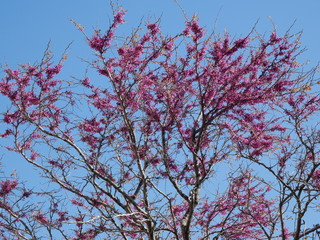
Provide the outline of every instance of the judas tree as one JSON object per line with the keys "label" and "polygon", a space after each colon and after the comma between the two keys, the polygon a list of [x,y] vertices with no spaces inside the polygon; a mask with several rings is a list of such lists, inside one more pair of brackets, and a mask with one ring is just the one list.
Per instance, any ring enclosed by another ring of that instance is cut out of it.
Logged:
{"label": "judas tree", "polygon": [[319,151],[320,133],[317,127],[316,117],[319,112],[319,97],[313,93],[313,71],[303,73],[296,59],[299,52],[299,36],[288,33],[281,37],[275,31],[262,36],[253,32],[243,38],[233,38],[228,34],[220,36],[210,35],[200,26],[197,18],[190,19],[179,34],[170,36],[162,34],[158,23],[146,23],[145,28],[123,38],[116,37],[116,30],[124,21],[125,11],[116,11],[109,29],[96,31],[87,41],[95,55],[89,66],[99,74],[77,80],[63,79],[58,76],[63,67],[63,59],[56,64],[48,51],[38,65],[22,65],[17,71],[6,67],[0,85],[0,92],[11,104],[2,116],[2,137],[11,142],[6,148],[19,154],[39,172],[39,179],[44,179],[50,187],[46,192],[36,186],[32,187],[15,176],[0,178],[0,234],[3,239],[181,239],[316,239],[320,229],[317,217],[320,190],[320,166]]}

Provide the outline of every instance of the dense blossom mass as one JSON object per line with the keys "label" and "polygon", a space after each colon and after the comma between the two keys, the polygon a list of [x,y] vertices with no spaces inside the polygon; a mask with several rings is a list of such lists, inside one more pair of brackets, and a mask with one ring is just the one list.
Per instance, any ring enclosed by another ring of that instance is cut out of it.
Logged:
{"label": "dense blossom mass", "polygon": [[56,65],[48,52],[38,65],[23,65],[17,70],[6,68],[0,84],[0,93],[10,102],[10,106],[2,115],[1,137],[12,141],[6,148],[18,153],[41,173],[40,177],[48,180],[52,190],[41,191],[22,182],[16,177],[0,178],[0,236],[4,239],[143,239],[153,240],[170,239],[239,239],[316,239],[320,229],[317,217],[308,218],[308,214],[318,214],[320,180],[319,153],[320,133],[313,118],[319,111],[319,96],[313,93],[313,71],[302,73],[296,60],[299,50],[299,36],[288,34],[280,37],[275,30],[264,36],[251,34],[237,39],[227,34],[220,36],[209,35],[196,18],[189,19],[179,34],[173,36],[163,35],[158,22],[146,24],[145,28],[125,38],[116,38],[116,30],[124,21],[125,11],[115,12],[113,21],[106,31],[97,31],[86,40],[96,56],[90,65],[99,75],[72,82],[58,78],[63,66],[63,59]]}

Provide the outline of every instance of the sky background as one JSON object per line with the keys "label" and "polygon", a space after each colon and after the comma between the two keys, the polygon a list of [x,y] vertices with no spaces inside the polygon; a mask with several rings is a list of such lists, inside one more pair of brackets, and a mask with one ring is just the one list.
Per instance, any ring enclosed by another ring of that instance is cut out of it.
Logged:
{"label": "sky background", "polygon": [[[93,54],[87,45],[84,35],[70,22],[71,18],[86,28],[86,33],[90,36],[94,29],[100,28],[104,30],[108,27],[113,14],[108,0],[57,0],[53,1],[43,0],[0,0],[0,66],[8,65],[13,68],[24,63],[35,63],[41,59],[49,41],[51,42],[50,48],[59,60],[66,47],[72,42],[62,75],[63,79],[67,80],[71,77],[84,78],[86,67],[79,58],[90,58]],[[272,31],[275,24],[279,32],[283,34],[292,26],[292,33],[303,31],[302,46],[307,49],[300,58],[301,62],[310,61],[310,67],[316,65],[320,58],[320,0],[314,0],[300,1],[296,0],[271,0],[267,1],[257,0],[179,0],[180,5],[189,17],[196,13],[200,19],[200,24],[207,27],[208,31],[215,30],[216,35],[227,30],[232,35],[239,36],[248,34],[257,22],[256,28],[259,33],[267,33]],[[155,20],[161,17],[161,24],[163,32],[170,34],[174,34],[184,29],[184,16],[178,4],[172,0],[120,0],[124,9],[128,10],[126,17],[126,24],[120,28],[118,34],[123,35],[129,33],[142,21]],[[33,174],[32,170],[24,171],[28,166],[16,156],[1,149],[0,156],[7,170],[17,169],[19,175],[23,178],[29,179]],[[0,112],[5,111],[6,104],[1,98]],[[6,145],[4,141],[0,139],[0,145]],[[0,69],[0,78],[4,75]]]}
{"label": "sky background", "polygon": [[[91,53],[85,42],[85,38],[69,20],[74,19],[86,28],[86,32],[91,33],[93,28],[100,27],[105,30],[108,26],[112,15],[108,0],[57,0],[53,1],[43,0],[0,0],[0,65],[7,64],[14,66],[20,63],[34,62],[41,58],[48,42],[51,41],[51,49],[57,56],[61,55],[68,44],[73,41],[69,55],[70,60],[66,67],[70,67],[71,75],[81,74],[74,61],[79,57],[85,57]],[[304,1],[298,0],[270,0],[266,1],[258,0],[180,0],[180,4],[190,17],[196,12],[201,20],[201,24],[206,26],[210,30],[216,29],[216,33],[220,33],[227,29],[232,35],[246,35],[258,20],[257,30],[262,33],[273,30],[272,20],[275,23],[280,33],[284,33],[293,24],[292,33],[303,31],[302,45],[308,50],[302,57],[310,60],[314,65],[320,58],[320,13],[320,0],[308,0]],[[126,18],[127,24],[120,29],[125,32],[137,26],[142,19],[153,19],[162,18],[161,23],[164,32],[176,33],[182,29],[184,20],[182,12],[176,3],[172,0],[121,0],[122,5],[128,12]]]}
{"label": "sky background", "polygon": [[[63,79],[67,80],[72,76],[80,78],[84,77],[86,68],[79,58],[90,58],[93,54],[87,45],[84,35],[69,21],[72,19],[83,25],[89,37],[95,28],[107,29],[112,18],[112,11],[108,0],[57,0],[53,1],[43,0],[0,0],[0,65],[8,65],[13,68],[24,63],[34,63],[41,59],[49,41],[51,42],[51,48],[57,59],[61,57],[66,47],[72,42],[62,75]],[[232,35],[240,36],[248,34],[257,21],[256,30],[261,33],[267,33],[273,30],[275,24],[279,32],[283,34],[292,26],[291,33],[303,31],[302,46],[307,49],[300,58],[300,62],[310,61],[310,67],[315,66],[320,59],[320,0],[314,0],[300,1],[296,0],[271,0],[267,1],[255,0],[180,0],[180,4],[188,16],[198,15],[201,25],[206,26],[208,31],[215,30],[216,34],[222,33],[226,30]],[[119,34],[124,35],[131,32],[142,21],[150,19],[155,20],[161,17],[161,24],[163,32],[171,34],[179,33],[184,27],[184,19],[182,11],[174,0],[122,0],[121,3],[128,12],[126,16],[126,24],[120,28]],[[16,170],[27,179],[32,175],[32,171],[25,171],[24,163],[1,148],[0,156],[6,167]],[[5,111],[6,104],[1,98],[0,112]],[[6,144],[0,138],[0,145]],[[4,75],[0,69],[0,78]]]}
{"label": "sky background", "polygon": [[[62,76],[66,80],[72,76],[83,79],[86,69],[79,58],[90,58],[93,54],[87,45],[84,35],[69,21],[72,19],[83,25],[89,37],[95,28],[107,29],[112,18],[112,11],[108,0],[57,0],[53,1],[43,0],[0,0],[0,66],[8,65],[13,68],[24,63],[34,63],[41,59],[49,41],[51,41],[50,49],[54,52],[56,59],[60,59],[66,47],[72,42]],[[258,0],[179,0],[180,4],[189,17],[198,13],[201,25],[206,26],[208,31],[215,30],[216,34],[222,33],[226,30],[232,35],[240,36],[248,34],[257,21],[256,30],[261,33],[267,33],[273,30],[275,24],[279,32],[283,34],[292,26],[291,33],[303,31],[302,46],[307,49],[300,58],[300,62],[310,61],[310,67],[315,66],[320,59],[320,13],[320,0],[308,0],[304,1],[298,0],[270,0],[266,1]],[[155,20],[161,17],[161,24],[163,32],[171,34],[179,33],[184,27],[184,19],[182,11],[174,0],[123,0],[119,1],[128,12],[126,16],[126,24],[120,28],[119,34],[124,35],[131,32],[142,21],[150,19]],[[4,151],[0,156],[14,168],[16,163]],[[6,105],[1,98],[0,112],[4,111]],[[4,75],[0,69],[0,78]],[[0,145],[4,143],[0,140]]]}
{"label": "sky background", "polygon": [[[61,57],[66,47],[72,42],[62,76],[66,80],[72,76],[82,78],[85,74],[86,68],[79,58],[90,58],[93,54],[87,45],[84,35],[70,22],[71,18],[83,26],[89,37],[95,28],[107,29],[113,14],[108,0],[57,0],[53,1],[43,0],[0,0],[0,65],[8,65],[13,68],[24,63],[33,63],[41,59],[49,41],[51,42],[51,48],[57,59]],[[303,31],[302,46],[307,49],[300,58],[301,62],[310,61],[310,67],[315,66],[320,59],[320,13],[320,0],[314,0],[299,1],[295,0],[271,0],[267,1],[255,0],[245,0],[241,1],[235,0],[180,0],[180,4],[189,17],[196,13],[200,19],[200,24],[207,27],[208,31],[215,30],[216,34],[222,33],[226,30],[232,35],[241,36],[249,33],[257,21],[256,30],[261,33],[267,33],[273,30],[275,24],[279,32],[283,34],[292,26],[292,33]],[[118,34],[123,35],[129,33],[142,21],[155,20],[161,17],[161,24],[163,32],[170,34],[176,34],[184,28],[184,19],[182,11],[174,0],[123,0],[119,1],[128,12],[126,16],[126,24],[120,28]],[[4,163],[12,169],[24,163],[3,152],[1,154]],[[5,104],[1,98],[0,112],[5,111]],[[27,177],[33,173],[26,171],[19,171]],[[0,78],[4,75],[0,69]],[[4,143],[0,138],[0,145]]]}
{"label": "sky background", "polygon": [[[69,20],[73,19],[83,26],[88,34],[92,33],[94,28],[107,29],[112,16],[109,0],[0,0],[0,66],[8,65],[13,68],[24,63],[33,63],[41,59],[49,41],[51,42],[51,49],[59,59],[67,47],[72,42],[63,73],[64,79],[74,76],[80,78],[84,76],[86,69],[79,58],[90,58],[93,54],[86,44],[85,38]],[[222,33],[226,30],[232,35],[240,36],[248,34],[257,21],[256,30],[261,33],[267,33],[273,30],[275,24],[280,34],[285,32],[292,26],[292,33],[303,31],[301,45],[307,49],[300,58],[301,62],[310,61],[310,68],[318,63],[320,59],[320,0],[270,0],[266,1],[258,0],[180,0],[180,4],[189,17],[197,13],[202,26],[206,26],[209,31],[215,29],[216,34]],[[126,16],[126,24],[122,26],[119,33],[124,35],[132,30],[143,20],[154,20],[161,17],[162,32],[176,34],[184,28],[184,20],[182,12],[178,5],[172,0],[122,0],[123,9],[129,10]],[[24,162],[11,153],[6,152],[0,147],[0,153],[9,175],[12,169],[17,169],[18,175],[24,179],[30,179],[34,173]],[[5,111],[5,103],[0,101],[0,112]],[[0,145],[6,144],[0,138]],[[0,78],[4,75],[0,68]],[[0,133],[4,130],[0,126]]]}

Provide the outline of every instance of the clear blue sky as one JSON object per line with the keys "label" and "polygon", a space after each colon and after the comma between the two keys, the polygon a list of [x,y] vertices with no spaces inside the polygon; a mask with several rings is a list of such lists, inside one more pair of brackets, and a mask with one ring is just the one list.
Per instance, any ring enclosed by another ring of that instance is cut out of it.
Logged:
{"label": "clear blue sky", "polygon": [[[0,65],[8,64],[14,67],[23,63],[32,63],[41,58],[49,39],[51,43],[51,49],[59,57],[69,43],[73,41],[69,54],[64,76],[73,76],[80,77],[84,76],[85,70],[81,65],[78,57],[90,56],[91,52],[85,43],[85,38],[68,19],[73,19],[85,27],[89,34],[94,27],[107,28],[112,15],[108,0],[0,0]],[[257,30],[262,33],[273,30],[272,20],[276,25],[280,33],[284,33],[295,21],[292,32],[303,31],[302,46],[305,46],[307,50],[300,59],[304,61],[308,59],[314,66],[320,59],[320,0],[234,0],[180,0],[181,5],[190,16],[197,12],[201,23],[212,31],[216,23],[216,33],[222,32],[226,29],[232,35],[248,34],[258,19]],[[122,0],[122,4],[128,12],[126,19],[127,23],[121,31],[126,31],[137,26],[142,19],[155,19],[161,16],[162,29],[169,33],[176,33],[182,29],[184,20],[181,10],[173,0]],[[13,154],[0,150],[0,157],[5,164],[7,170],[17,168],[18,175],[25,179],[32,179],[34,172],[30,170],[26,171],[27,165]],[[4,111],[3,107],[5,104],[1,103],[0,112]],[[0,138],[0,145],[5,143]],[[3,74],[0,70],[0,78]]]}
{"label": "clear blue sky", "polygon": [[[66,63],[66,71],[63,76],[70,76],[83,77],[85,72],[81,65],[78,57],[90,56],[91,52],[85,43],[85,38],[68,19],[73,19],[85,27],[88,32],[92,32],[93,27],[107,28],[111,17],[111,12],[108,0],[4,0],[0,0],[0,65],[8,64],[14,67],[22,63],[32,63],[41,58],[49,39],[51,43],[51,49],[59,57],[70,42],[74,41],[70,50],[69,59]],[[266,1],[258,0],[180,0],[181,5],[190,16],[197,12],[202,24],[212,30],[216,22],[216,33],[227,30],[233,35],[247,34],[258,20],[257,30],[261,33],[271,31],[273,27],[270,16],[282,34],[295,22],[292,32],[303,31],[302,45],[308,49],[303,55],[302,60],[310,59],[312,66],[320,60],[320,13],[320,0],[270,0]],[[182,29],[184,20],[181,10],[173,0],[122,0],[122,4],[128,11],[126,18],[127,22],[122,31],[126,31],[137,26],[142,19],[155,19],[161,16],[162,29],[166,32],[176,33]],[[3,161],[8,163],[14,169],[17,159],[13,160],[11,155],[5,153]],[[27,174],[23,170],[21,174]],[[1,113],[5,110],[0,108]],[[4,104],[0,103],[3,108]]]}
{"label": "clear blue sky", "polygon": [[[51,40],[53,51],[59,55],[70,42],[75,41],[70,52],[70,57],[83,57],[89,53],[83,37],[70,22],[69,19],[74,19],[90,30],[94,27],[107,27],[111,16],[108,0],[57,0],[53,1],[45,0],[0,0],[0,64],[7,63],[12,66],[18,63],[33,62],[41,57],[48,41]],[[320,0],[270,0],[266,1],[258,0],[179,0],[182,6],[190,16],[194,13],[198,14],[201,19],[201,23],[211,29],[216,25],[217,32],[222,32],[225,28],[232,34],[247,34],[259,18],[258,31],[263,32],[272,30],[272,22],[267,18],[271,17],[281,32],[286,30],[296,21],[293,31],[304,31],[302,43],[308,50],[303,56],[315,63],[320,59],[320,13]],[[128,11],[126,28],[131,28],[136,26],[142,18],[154,18],[162,16],[162,25],[164,30],[173,33],[182,29],[183,18],[180,10],[173,0],[121,0],[122,4]]]}

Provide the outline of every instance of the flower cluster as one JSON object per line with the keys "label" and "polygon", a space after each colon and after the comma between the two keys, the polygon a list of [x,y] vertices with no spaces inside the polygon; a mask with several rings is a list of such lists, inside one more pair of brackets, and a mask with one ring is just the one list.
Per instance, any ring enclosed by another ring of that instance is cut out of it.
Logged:
{"label": "flower cluster", "polygon": [[317,188],[320,188],[320,169],[318,169],[314,171],[312,176],[314,184]]}
{"label": "flower cluster", "polygon": [[[265,193],[271,189],[265,188],[254,182],[249,172],[247,172],[242,175],[233,179],[229,189],[224,196],[220,196],[214,202],[205,202],[201,205],[201,209],[197,214],[197,220],[200,225],[204,227],[210,226],[209,231],[218,232],[225,237],[229,239],[257,239],[263,233],[259,226],[264,226],[265,229],[268,228],[272,229],[272,223],[275,216],[273,215],[274,201],[265,198]],[[212,222],[215,224],[208,225]],[[221,228],[223,230],[217,230]]]}
{"label": "flower cluster", "polygon": [[[279,236],[276,229],[280,224],[285,238],[291,236],[279,219],[279,204],[267,197],[272,185],[244,170],[237,177],[223,168],[227,166],[243,169],[247,166],[259,166],[271,174],[283,190],[279,199],[286,199],[282,206],[294,209],[296,205],[289,201],[312,201],[317,197],[306,194],[316,192],[305,187],[320,189],[320,171],[315,158],[319,135],[306,136],[300,125],[313,113],[319,109],[319,98],[304,94],[311,87],[307,84],[298,89],[301,79],[292,77],[297,66],[295,60],[298,44],[287,35],[280,37],[275,31],[265,38],[251,35],[233,39],[228,33],[218,38],[206,37],[206,31],[195,17],[186,23],[184,29],[175,36],[165,36],[157,23],[147,23],[144,30],[137,30],[129,38],[116,38],[115,32],[119,25],[124,23],[124,10],[115,14],[110,27],[106,32],[96,31],[88,40],[88,45],[94,50],[96,59],[90,65],[98,72],[95,78],[86,77],[75,84],[56,78],[62,69],[62,63],[54,65],[48,53],[41,63],[35,66],[25,65],[19,70],[7,69],[0,83],[0,93],[10,101],[11,105],[3,115],[2,122],[7,128],[0,136],[15,139],[8,149],[19,153],[31,164],[43,171],[43,175],[65,192],[60,196],[69,196],[67,206],[76,209],[74,216],[63,208],[64,201],[50,201],[48,211],[17,204],[13,207],[25,206],[26,211],[13,211],[10,201],[0,203],[0,207],[14,220],[8,225],[29,219],[20,226],[34,227],[35,235],[22,237],[28,240],[47,230],[49,234],[55,231],[66,239],[93,239],[99,237],[111,240],[120,237],[124,239],[192,239],[196,238],[255,239],[273,238]],[[230,180],[226,185],[225,192],[215,185],[210,193],[203,191],[209,179],[220,174],[217,170],[220,165],[224,170],[220,172]],[[18,182],[14,180],[0,181],[0,197],[6,200],[18,189]],[[300,180],[285,174],[292,166],[289,160],[298,153],[307,155],[302,160],[300,155],[294,159],[300,159],[297,169]],[[18,197],[22,201],[28,201],[37,194],[23,189]],[[298,144],[286,137],[288,124],[298,136],[295,140]],[[282,112],[292,125],[283,122]],[[54,199],[56,192],[47,193],[50,199]],[[271,155],[276,157],[267,163]],[[304,194],[292,193],[299,190]],[[27,232],[17,228],[19,233]],[[64,232],[64,223],[68,229]],[[235,158],[242,158],[239,163]],[[311,171],[305,166],[312,166]]]}
{"label": "flower cluster", "polygon": [[4,197],[10,193],[16,188],[18,184],[17,180],[4,180],[6,181],[0,182],[0,197]]}
{"label": "flower cluster", "polygon": [[124,19],[125,11],[120,11],[114,15],[114,19],[112,25],[111,25],[109,30],[106,33],[102,35],[97,32],[96,34],[92,36],[92,38],[88,40],[89,44],[90,47],[95,50],[101,53],[103,53],[111,44],[112,39],[113,41],[114,36],[114,32],[116,28],[117,28],[119,24],[123,24],[125,22]]}

